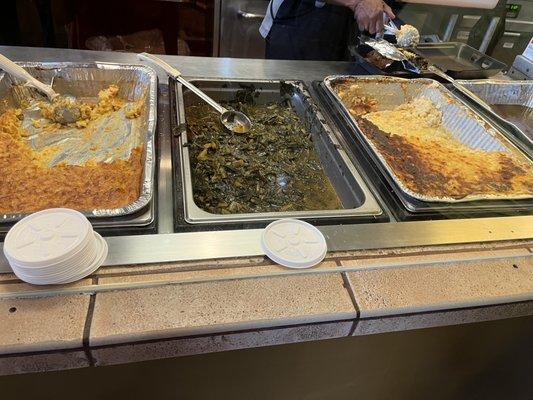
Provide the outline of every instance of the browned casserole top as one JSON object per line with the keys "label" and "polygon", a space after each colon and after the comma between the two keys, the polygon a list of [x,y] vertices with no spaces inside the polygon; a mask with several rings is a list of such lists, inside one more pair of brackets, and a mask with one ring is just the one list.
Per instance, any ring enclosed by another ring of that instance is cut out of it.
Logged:
{"label": "browned casserole top", "polygon": [[454,138],[442,125],[442,114],[433,103],[423,98],[399,106],[391,110],[369,112],[375,105],[374,100],[364,99],[355,100],[357,87],[353,85],[342,87],[338,92],[339,96],[356,119],[361,130],[374,145],[402,184],[411,191],[425,197],[462,199],[467,196],[500,196],[519,197],[533,195],[533,169],[530,161],[507,152],[497,151],[485,151],[470,148]]}
{"label": "browned casserole top", "polygon": [[73,165],[61,164],[51,167],[47,167],[47,156],[45,152],[38,152],[32,149],[25,139],[27,133],[21,126],[22,112],[18,109],[9,109],[0,114],[0,213],[4,214],[30,212],[53,207],[66,207],[81,210],[116,208],[121,207],[133,202],[139,197],[142,172],[142,146],[135,147],[128,160],[117,160],[107,163],[90,162],[83,165]]}

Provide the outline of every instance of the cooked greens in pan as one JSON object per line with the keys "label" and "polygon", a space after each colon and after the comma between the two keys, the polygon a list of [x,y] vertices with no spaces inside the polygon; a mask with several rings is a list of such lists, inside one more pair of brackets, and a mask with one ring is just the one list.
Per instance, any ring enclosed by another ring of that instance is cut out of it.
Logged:
{"label": "cooked greens in pan", "polygon": [[245,113],[252,121],[253,127],[247,134],[237,134],[224,129],[219,121],[219,115],[209,105],[201,104],[187,107],[186,113],[188,144],[190,151],[194,193],[194,200],[198,206],[208,212],[218,214],[341,209],[342,206],[322,167],[310,134],[288,102],[264,104],[252,104],[250,95],[240,98],[228,106]]}

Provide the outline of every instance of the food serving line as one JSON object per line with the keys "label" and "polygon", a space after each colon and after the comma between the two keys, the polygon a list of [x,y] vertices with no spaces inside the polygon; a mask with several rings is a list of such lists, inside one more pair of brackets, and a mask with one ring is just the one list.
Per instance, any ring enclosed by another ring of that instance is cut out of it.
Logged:
{"label": "food serving line", "polygon": [[[104,265],[116,265],[258,255],[262,254],[258,240],[263,230],[244,224],[227,227],[216,223],[227,219],[238,223],[240,218],[224,215],[214,218],[196,207],[192,201],[188,164],[175,165],[180,162],[179,157],[173,161],[177,180],[182,176],[185,192],[185,210],[183,210],[180,182],[173,184],[172,157],[173,139],[178,138],[183,125],[172,126],[175,112],[183,116],[182,104],[170,105],[170,91],[175,90],[181,95],[181,87],[167,86],[168,77],[162,71],[158,71],[159,79],[157,130],[157,182],[152,202],[141,218],[137,215],[133,224],[123,227],[124,220],[118,219],[109,231],[109,255]],[[334,160],[334,164],[344,163],[336,173],[340,179],[357,179],[359,194],[353,195],[352,202],[358,202],[353,212],[342,210],[336,214],[372,216],[379,221],[381,215],[390,222],[380,223],[335,224],[333,219],[318,227],[326,236],[329,251],[349,250],[523,239],[531,238],[533,216],[522,214],[514,217],[460,218],[449,220],[429,220],[417,222],[399,222],[387,203],[380,200],[381,210],[374,199],[380,197],[375,188],[372,195],[360,175],[367,173],[355,168],[343,150],[335,156],[342,160]],[[349,63],[304,62],[253,60],[175,58],[169,57],[184,75],[194,78],[216,78],[199,84],[209,90],[217,90],[209,86],[241,81],[258,81],[255,85],[267,85],[279,93],[279,80],[295,79],[306,83],[305,97],[295,96],[295,101],[305,107],[302,101],[312,96],[315,104],[319,103],[315,82],[320,82],[328,75],[366,74],[365,69]],[[12,59],[45,62],[69,61],[86,63],[96,61],[131,64],[141,64],[135,54],[129,54],[43,49],[2,48],[2,52]],[[182,232],[196,229],[186,224],[176,227],[174,209],[176,214],[185,212],[185,220],[190,219],[192,214],[201,222],[215,222],[204,232]],[[339,137],[331,132],[336,126],[329,120],[329,125],[320,114],[320,121],[312,126],[326,131],[330,137],[327,146],[339,147]],[[330,213],[305,212],[273,215],[267,218],[263,215],[244,218],[244,222],[257,220],[264,221],[286,216],[306,217],[310,214],[325,217]],[[6,260],[2,259],[0,267],[4,272],[9,270]],[[175,153],[184,148],[174,141]],[[94,225],[97,229],[103,223],[96,217]],[[346,186],[354,183],[343,181],[338,186]],[[181,151],[180,156],[188,157]]]}
{"label": "food serving line", "polygon": [[[338,193],[350,185],[352,192],[341,194],[342,203],[353,205],[337,212],[285,213],[239,217],[225,214],[212,216],[195,207],[192,194],[184,120],[184,105],[192,98],[181,87],[171,82],[162,70],[157,70],[158,79],[157,126],[155,137],[155,181],[153,199],[138,217],[142,223],[121,225],[125,220],[118,220],[117,225],[100,227],[98,222],[92,225],[103,234],[109,248],[103,267],[114,267],[113,274],[131,273],[138,266],[147,274],[151,263],[161,272],[164,264],[172,263],[172,273],[194,269],[188,261],[195,261],[203,265],[215,264],[226,265],[224,259],[243,258],[241,264],[257,263],[258,267],[245,276],[249,278],[261,278],[262,261],[252,258],[265,255],[260,242],[265,224],[280,217],[306,218],[316,224],[326,239],[328,252],[337,260],[325,270],[322,266],[301,274],[312,280],[315,273],[325,275],[340,273],[346,283],[350,273],[362,268],[336,258],[342,252],[342,257],[363,257],[367,254],[387,254],[387,249],[412,248],[414,253],[437,245],[442,253],[428,264],[482,260],[503,261],[531,268],[529,253],[533,237],[533,216],[528,202],[485,212],[460,206],[442,219],[432,219],[442,215],[442,211],[424,214],[423,220],[391,201],[389,190],[379,173],[364,166],[371,161],[346,141],[338,110],[332,110],[320,89],[325,77],[332,75],[367,75],[366,70],[353,63],[224,59],[162,56],[209,94],[228,95],[239,89],[239,82],[255,84],[262,89],[262,96],[275,99],[288,84],[293,91],[288,96],[300,116],[308,119],[315,140],[323,140],[318,146],[330,163],[328,175]],[[3,289],[0,297],[6,301],[38,301],[44,296],[81,296],[127,289],[136,290],[161,289],[182,282],[178,276],[155,281],[115,282],[112,278],[105,284],[97,279],[72,287],[54,287],[43,290],[27,287],[22,290]],[[141,64],[135,54],[32,48],[0,47],[0,52],[15,61]],[[532,289],[527,284],[519,292],[511,290],[500,298],[482,300],[482,293],[468,305],[497,304],[531,300]],[[288,320],[280,324],[311,324],[362,317],[361,311],[346,312],[342,307],[326,318],[318,317]],[[82,338],[82,347],[114,344],[150,338],[143,332],[139,337],[122,338],[118,335],[103,338]],[[396,262],[377,261],[372,268],[419,265],[418,261],[400,260]],[[501,249],[485,255],[462,255],[461,247]],[[0,272],[8,273],[11,269],[2,254],[0,261]],[[265,275],[286,276],[289,283],[292,271],[282,270]],[[6,352],[12,354],[27,351],[8,345]],[[195,335],[198,331],[185,329],[179,336]],[[428,311],[440,308],[434,305],[421,308]],[[209,282],[211,278],[201,277],[195,282]],[[213,278],[214,282],[226,279],[222,276]],[[172,333],[156,337],[174,337]],[[456,245],[446,250],[442,250],[447,245]],[[450,304],[441,307],[458,308]],[[214,331],[225,331],[218,326]],[[381,253],[371,253],[378,248]],[[254,327],[248,323],[242,326]]]}

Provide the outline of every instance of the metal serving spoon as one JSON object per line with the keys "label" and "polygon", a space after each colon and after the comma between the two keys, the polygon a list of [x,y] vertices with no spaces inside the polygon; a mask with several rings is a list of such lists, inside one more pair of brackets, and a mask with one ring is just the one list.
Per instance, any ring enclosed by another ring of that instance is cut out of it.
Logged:
{"label": "metal serving spoon", "polygon": [[[32,87],[36,89],[47,97],[51,101],[56,100],[60,95],[52,89],[52,87],[41,82],[29,74],[26,70],[4,56],[0,53],[0,69],[4,70],[8,75],[15,77],[24,81],[24,85]],[[65,104],[55,106],[53,112],[53,121],[64,125],[75,122],[80,118],[81,114],[79,107],[76,105],[75,98],[71,96],[60,96],[68,100],[62,103]]]}
{"label": "metal serving spoon", "polygon": [[167,74],[181,83],[220,113],[220,121],[227,129],[235,133],[240,134],[246,133],[252,128],[252,123],[248,117],[244,113],[237,111],[227,109],[223,107],[195,86],[182,77],[180,71],[179,71],[158,57],[147,53],[142,53],[138,55],[141,60],[151,62],[164,69]]}

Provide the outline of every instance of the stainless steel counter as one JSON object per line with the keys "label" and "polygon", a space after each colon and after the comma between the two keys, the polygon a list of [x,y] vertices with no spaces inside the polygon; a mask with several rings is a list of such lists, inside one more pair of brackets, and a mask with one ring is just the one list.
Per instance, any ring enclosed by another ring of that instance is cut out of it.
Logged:
{"label": "stainless steel counter", "polygon": [[[173,233],[172,171],[169,129],[160,129],[160,157],[158,185],[158,234],[148,235],[107,237],[110,251],[104,265],[127,265],[144,263],[259,255],[263,254],[259,242],[261,229],[215,231],[187,233]],[[428,245],[528,239],[533,237],[533,216],[486,218],[367,224],[327,226],[318,227],[326,236],[329,251],[386,248]],[[328,75],[349,73],[351,64],[343,62],[314,62],[205,58],[173,56],[163,56],[165,60],[179,69],[187,77],[274,79],[299,79],[307,81],[320,80]],[[0,46],[0,52],[16,61],[88,61],[139,63],[134,54],[57,49],[14,47]],[[168,102],[167,77],[158,70],[164,107]],[[0,260],[0,272],[10,271],[9,266],[2,253]],[[161,123],[168,128],[169,121],[165,119]]]}

